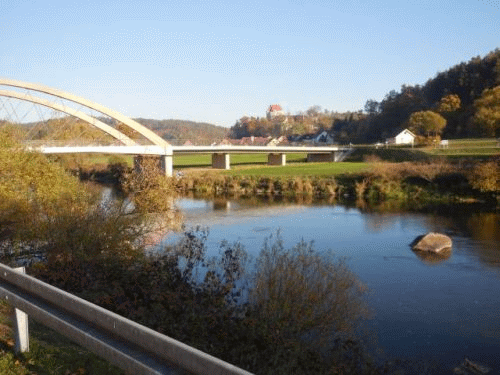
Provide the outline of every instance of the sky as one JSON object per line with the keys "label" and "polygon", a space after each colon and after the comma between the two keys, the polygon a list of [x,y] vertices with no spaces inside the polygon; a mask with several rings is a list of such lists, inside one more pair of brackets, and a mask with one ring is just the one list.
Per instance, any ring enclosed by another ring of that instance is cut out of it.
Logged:
{"label": "sky", "polygon": [[500,0],[370,0],[286,0],[247,1],[235,0],[187,0],[181,1],[151,0],[0,0],[0,77],[45,85],[83,97],[134,118],[183,119],[230,127],[242,116],[263,117],[270,104],[280,104],[286,112],[297,113],[315,105],[337,112],[361,110],[369,98],[380,102],[390,90],[399,90],[402,85],[423,84],[438,73],[500,47]]}

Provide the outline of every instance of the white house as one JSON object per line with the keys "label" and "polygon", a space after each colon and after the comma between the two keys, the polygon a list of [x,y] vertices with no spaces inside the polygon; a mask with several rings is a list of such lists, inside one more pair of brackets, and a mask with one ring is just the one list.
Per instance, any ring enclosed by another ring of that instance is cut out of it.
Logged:
{"label": "white house", "polygon": [[323,131],[315,135],[314,142],[314,143],[319,144],[332,144],[334,143],[334,139],[333,136],[326,131]]}
{"label": "white house", "polygon": [[387,143],[392,144],[414,144],[416,136],[416,135],[409,130],[405,129],[402,131],[394,137],[393,138],[389,138],[387,139]]}

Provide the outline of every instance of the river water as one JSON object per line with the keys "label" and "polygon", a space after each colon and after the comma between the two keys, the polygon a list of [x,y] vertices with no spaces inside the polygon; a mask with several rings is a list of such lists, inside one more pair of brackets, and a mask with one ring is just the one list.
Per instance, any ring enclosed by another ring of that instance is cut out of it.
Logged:
{"label": "river water", "polygon": [[[374,313],[368,325],[376,334],[385,356],[430,361],[447,374],[466,357],[494,368],[496,374],[500,369],[500,214],[459,209],[451,213],[372,213],[337,205],[323,205],[273,204],[266,202],[256,205],[239,201],[180,199],[176,204],[184,214],[187,226],[209,226],[208,252],[216,254],[222,240],[240,241],[251,255],[257,256],[265,238],[279,230],[286,245],[291,247],[301,240],[314,241],[316,250],[331,249],[337,255],[346,258],[349,266],[369,288],[369,303]],[[431,231],[445,233],[452,238],[453,248],[448,257],[437,259],[423,259],[408,246],[416,237]]]}

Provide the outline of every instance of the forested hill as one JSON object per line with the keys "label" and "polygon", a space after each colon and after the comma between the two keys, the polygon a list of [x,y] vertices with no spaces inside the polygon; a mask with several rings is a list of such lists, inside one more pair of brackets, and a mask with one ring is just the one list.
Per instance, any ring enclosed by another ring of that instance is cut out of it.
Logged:
{"label": "forested hill", "polygon": [[399,91],[393,89],[379,102],[368,98],[364,107],[355,112],[340,113],[313,106],[304,113],[293,115],[282,115],[270,118],[241,117],[230,129],[232,137],[237,138],[252,136],[273,136],[309,133],[317,131],[328,130],[333,136],[336,142],[343,143],[355,142],[359,143],[383,141],[407,127],[419,136],[419,142],[433,142],[439,136],[443,138],[484,137],[500,136],[500,49],[496,49],[482,58],[476,57],[467,62],[463,62],[431,78],[423,85],[403,85]]}
{"label": "forested hill", "polygon": [[152,130],[171,143],[183,145],[187,140],[195,144],[206,144],[222,140],[226,135],[228,129],[223,127],[207,123],[200,123],[191,121],[174,119],[160,120],[137,118],[136,121]]}
{"label": "forested hill", "polygon": [[[430,111],[439,112],[446,120],[446,125],[442,133],[442,137],[450,138],[488,136],[498,135],[500,120],[494,123],[485,121],[477,121],[477,113],[481,106],[491,112],[500,110],[500,52],[499,48],[482,58],[476,57],[467,62],[463,62],[443,72],[438,73],[435,77],[428,80],[423,86],[419,85],[411,86],[404,84],[398,92],[394,90],[388,93],[382,101],[367,100],[364,110],[365,116],[357,121],[338,121],[333,124],[332,129],[340,138],[364,142],[369,141],[377,141],[394,135],[397,131],[410,126],[409,118],[413,113],[421,111]],[[447,107],[451,99],[456,101],[452,107]],[[486,102],[489,108],[485,107]]]}

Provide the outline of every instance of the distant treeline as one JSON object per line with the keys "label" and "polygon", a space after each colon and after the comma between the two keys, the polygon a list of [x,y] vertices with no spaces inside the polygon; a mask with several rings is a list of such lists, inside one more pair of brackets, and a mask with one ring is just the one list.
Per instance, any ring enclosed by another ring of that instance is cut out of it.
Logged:
{"label": "distant treeline", "polygon": [[[205,144],[220,141],[225,138],[228,132],[227,128],[203,122],[196,122],[187,120],[169,119],[160,120],[139,118],[135,118],[134,120],[152,130],[166,140],[175,145],[181,145],[188,141],[194,144]],[[102,121],[115,127],[122,132],[133,139],[140,139],[142,136],[127,126],[125,126],[110,118],[98,118]]]}
{"label": "distant treeline", "polygon": [[400,91],[391,90],[380,103],[370,99],[366,102],[364,110],[365,117],[356,121],[335,122],[332,129],[341,137],[363,142],[375,141],[389,137],[399,130],[408,126],[408,121],[411,114],[419,111],[436,110],[439,106],[441,99],[449,95],[457,95],[461,103],[460,108],[449,112],[440,111],[442,116],[447,120],[442,136],[446,138],[473,137],[489,135],[473,118],[476,110],[474,103],[481,95],[485,89],[490,89],[500,84],[500,48],[488,54],[483,58],[475,57],[466,63],[462,62],[446,71],[439,73],[423,85],[409,86],[403,85]]}
{"label": "distant treeline", "polygon": [[158,134],[163,138],[175,144],[182,144],[189,141],[195,144],[199,143],[203,144],[209,142],[220,141],[225,138],[228,129],[223,127],[207,123],[202,123],[185,120],[170,119],[164,120],[157,120],[137,118],[136,121],[145,126],[146,126]]}
{"label": "distant treeline", "polygon": [[320,107],[314,105],[304,113],[273,118],[274,119],[244,117],[236,122],[230,130],[231,134],[236,138],[253,135],[258,136],[297,134],[328,130],[338,142],[376,142],[395,135],[401,130],[410,126],[409,118],[414,112],[435,111],[445,118],[447,124],[440,135],[444,138],[491,136],[500,128],[498,123],[482,126],[481,122],[474,118],[479,106],[477,101],[487,89],[497,88],[481,104],[494,105],[487,110],[495,112],[500,104],[500,49],[496,49],[482,58],[478,56],[467,62],[463,62],[444,72],[439,73],[423,85],[403,85],[399,91],[392,90],[379,102],[369,98],[363,108],[356,112],[340,113],[326,110],[322,111]]}

